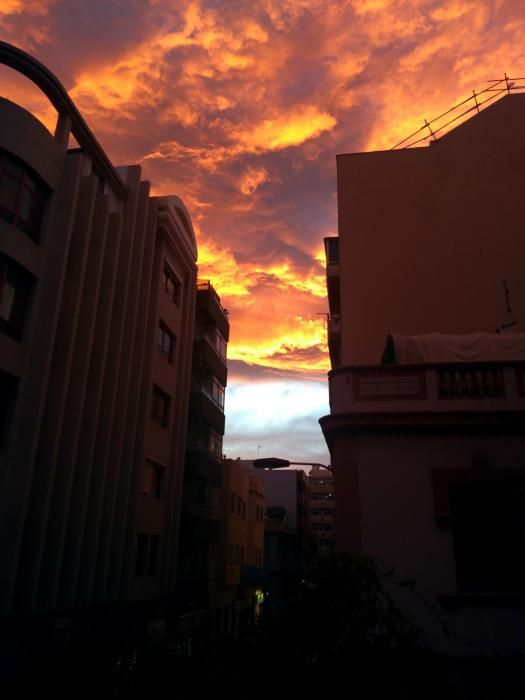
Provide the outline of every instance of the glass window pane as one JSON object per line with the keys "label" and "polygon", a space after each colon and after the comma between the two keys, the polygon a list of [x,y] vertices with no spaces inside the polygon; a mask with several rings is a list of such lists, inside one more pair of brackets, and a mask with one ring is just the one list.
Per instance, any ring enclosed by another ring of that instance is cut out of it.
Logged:
{"label": "glass window pane", "polygon": [[0,182],[0,208],[11,214],[15,214],[18,197],[19,187],[18,183],[9,178],[5,178],[3,177]]}
{"label": "glass window pane", "polygon": [[0,318],[4,319],[4,320],[9,322],[11,320],[11,316],[15,294],[15,288],[10,284],[6,281],[2,287],[0,303]]}

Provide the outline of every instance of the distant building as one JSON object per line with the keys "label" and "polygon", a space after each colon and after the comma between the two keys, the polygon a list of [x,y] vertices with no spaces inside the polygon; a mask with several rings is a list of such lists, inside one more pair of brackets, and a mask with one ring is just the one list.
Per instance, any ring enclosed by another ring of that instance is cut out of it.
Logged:
{"label": "distant building", "polygon": [[[213,589],[211,593],[211,607],[214,618],[214,637],[235,637],[241,628],[253,622],[258,604],[256,593],[258,577],[254,576],[254,570],[261,570],[263,565],[264,547],[264,535],[262,517],[264,506],[264,490],[262,481],[255,476],[249,474],[244,464],[239,460],[224,459],[223,463],[222,484],[220,495],[220,533],[216,555],[217,571]],[[244,568],[249,568],[248,576],[243,576]]]}
{"label": "distant building", "polygon": [[306,572],[310,560],[312,549],[308,526],[308,480],[304,471],[291,469],[262,469],[253,467],[253,462],[246,461],[252,475],[259,477],[264,484],[266,507],[264,530],[264,565],[267,576],[267,589],[270,597],[266,604],[274,612],[285,608],[290,592],[300,576]]}
{"label": "distant building", "polygon": [[[4,621],[38,614],[40,620],[74,620],[80,609],[91,625],[110,608],[121,610],[124,602],[137,612],[136,620],[165,616],[175,589],[179,518],[181,501],[194,321],[197,246],[189,215],[178,197],[151,197],[149,183],[142,180],[140,166],[114,167],[57,79],[43,65],[20,50],[0,42],[0,61],[32,79],[59,112],[54,137],[30,114],[13,102],[0,98],[0,416],[1,449],[0,460],[0,611]],[[79,146],[68,150],[70,133]]]}
{"label": "distant building", "polygon": [[325,469],[312,468],[308,475],[308,528],[316,545],[318,554],[327,554],[335,550],[335,484],[332,472]]}
{"label": "distant building", "polygon": [[432,645],[456,653],[503,653],[525,649],[525,543],[523,527],[525,468],[525,335],[496,335],[509,315],[501,281],[506,280],[511,293],[513,314],[525,313],[523,214],[520,193],[525,174],[525,94],[507,96],[448,133],[430,148],[338,156],[339,237],[326,239],[327,284],[330,307],[329,342],[332,370],[329,374],[330,414],[320,421],[330,451],[336,479],[336,549],[374,556],[402,580],[415,579],[417,592],[444,617],[454,635],[445,639],[436,616],[408,590],[400,602],[415,615]]}

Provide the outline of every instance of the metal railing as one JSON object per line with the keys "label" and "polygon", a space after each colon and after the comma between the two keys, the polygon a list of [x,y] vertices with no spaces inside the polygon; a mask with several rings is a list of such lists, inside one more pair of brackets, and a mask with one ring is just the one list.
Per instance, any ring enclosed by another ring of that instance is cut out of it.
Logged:
{"label": "metal railing", "polygon": [[213,295],[216,300],[218,305],[223,312],[226,317],[229,318],[229,313],[227,309],[222,306],[220,302],[220,298],[215,289],[209,280],[198,278],[196,284],[196,289],[199,291],[204,291],[209,290]]}
{"label": "metal railing", "polygon": [[424,124],[420,128],[392,147],[390,150],[411,148],[429,139],[438,142],[438,134],[442,136],[449,131],[448,127],[462,119],[466,119],[474,113],[478,113],[487,104],[513,91],[525,90],[525,82],[519,83],[519,81],[525,81],[525,78],[511,78],[505,73],[504,78],[496,80],[488,80],[489,86],[478,92],[473,89],[473,94],[453,106],[448,110],[430,121],[424,120]]}

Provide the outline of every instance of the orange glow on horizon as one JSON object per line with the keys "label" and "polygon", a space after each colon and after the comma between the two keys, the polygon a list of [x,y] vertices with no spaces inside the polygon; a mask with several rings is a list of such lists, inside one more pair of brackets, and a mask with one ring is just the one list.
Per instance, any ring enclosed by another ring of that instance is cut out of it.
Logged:
{"label": "orange glow on horizon", "polygon": [[[323,312],[328,311],[325,284],[323,237],[337,235],[336,154],[388,149],[460,100],[506,73],[519,76],[525,63],[525,29],[521,4],[514,0],[468,2],[464,0],[419,0],[410,3],[391,0],[354,0],[339,4],[310,0],[256,0],[248,6],[232,4],[221,7],[203,0],[156,0],[149,3],[131,3],[126,17],[101,0],[93,0],[85,17],[93,13],[93,22],[79,22],[65,3],[48,0],[3,0],[0,7],[2,38],[30,52],[51,69],[63,83],[114,164],[140,163],[155,194],[179,194],[188,206],[197,233],[199,249],[199,276],[210,279],[231,315],[230,358],[270,367],[315,373],[329,368]],[[25,83],[12,81],[2,69],[0,93],[28,109],[52,131],[56,116],[46,101]]]}

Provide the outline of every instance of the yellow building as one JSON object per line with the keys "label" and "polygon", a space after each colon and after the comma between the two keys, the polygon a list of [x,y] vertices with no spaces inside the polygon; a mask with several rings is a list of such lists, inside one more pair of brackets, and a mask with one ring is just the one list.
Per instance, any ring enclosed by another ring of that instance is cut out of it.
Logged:
{"label": "yellow building", "polygon": [[250,583],[243,585],[242,571],[251,568],[262,570],[264,554],[264,492],[261,480],[250,475],[246,467],[240,461],[223,460],[222,485],[220,496],[220,534],[217,549],[217,574],[214,589],[211,593],[212,607],[214,615],[214,631],[216,636],[235,636],[241,626],[253,619],[257,604],[254,585]]}

